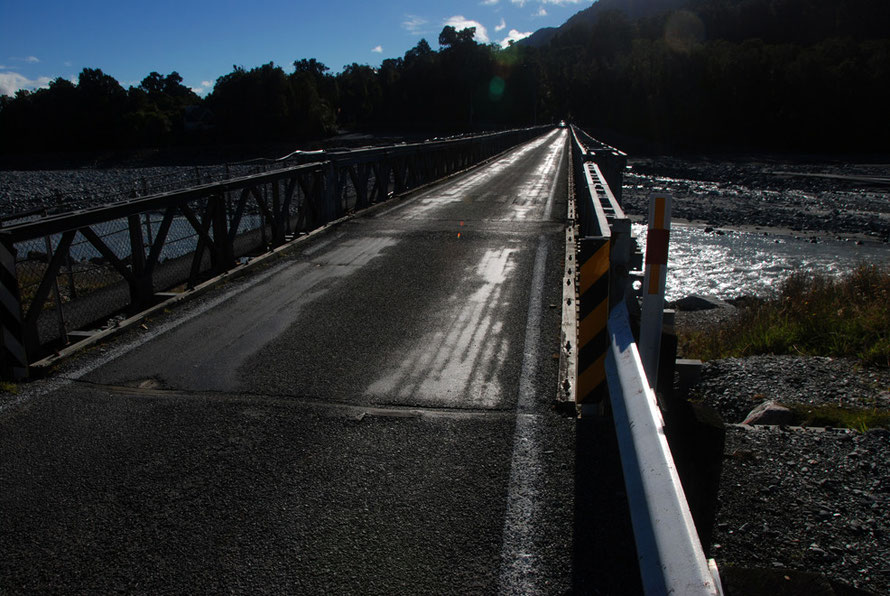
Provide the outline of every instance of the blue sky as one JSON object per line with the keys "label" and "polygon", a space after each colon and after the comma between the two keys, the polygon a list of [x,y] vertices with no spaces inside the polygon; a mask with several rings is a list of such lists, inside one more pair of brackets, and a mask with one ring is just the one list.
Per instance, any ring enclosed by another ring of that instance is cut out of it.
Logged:
{"label": "blue sky", "polygon": [[99,68],[126,86],[137,85],[152,70],[166,75],[175,70],[183,76],[184,83],[203,94],[210,90],[216,78],[232,71],[233,64],[249,68],[273,61],[291,72],[294,59],[316,58],[336,72],[352,62],[377,66],[386,58],[400,57],[423,37],[436,49],[438,35],[446,24],[477,27],[476,41],[502,44],[509,38],[517,39],[543,27],[560,25],[573,14],[589,6],[593,0],[387,0],[381,3],[367,0],[211,0],[157,0],[150,2],[91,0],[0,0],[0,94],[11,94],[21,88],[35,89],[58,77],[74,79],[84,67]]}

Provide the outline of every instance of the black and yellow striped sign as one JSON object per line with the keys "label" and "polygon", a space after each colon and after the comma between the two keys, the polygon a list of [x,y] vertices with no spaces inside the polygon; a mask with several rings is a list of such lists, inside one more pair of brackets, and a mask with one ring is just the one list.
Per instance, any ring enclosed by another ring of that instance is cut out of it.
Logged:
{"label": "black and yellow striped sign", "polygon": [[1,373],[8,378],[18,380],[27,376],[28,365],[26,351],[24,346],[22,318],[15,264],[15,254],[13,246],[3,238],[0,242],[0,351],[2,355]]}
{"label": "black and yellow striped sign", "polygon": [[610,242],[609,238],[596,237],[580,238],[579,263],[579,285],[578,376],[576,402],[581,403],[593,403],[602,400],[607,394],[605,367],[605,359],[609,344],[607,325],[609,313],[609,284]]}

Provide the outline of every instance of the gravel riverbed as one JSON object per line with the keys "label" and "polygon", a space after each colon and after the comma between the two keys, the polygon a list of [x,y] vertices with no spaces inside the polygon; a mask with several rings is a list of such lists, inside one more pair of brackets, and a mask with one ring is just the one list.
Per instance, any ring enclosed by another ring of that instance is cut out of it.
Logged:
{"label": "gravel riverbed", "polygon": [[890,594],[890,524],[888,520],[890,477],[886,464],[890,453],[890,432],[883,430],[862,433],[846,430],[820,430],[761,426],[759,427],[728,427],[719,496],[719,506],[712,551],[719,565],[751,568],[788,569],[813,572],[877,594]]}
{"label": "gravel riverbed", "polygon": [[641,157],[629,159],[629,169],[623,183],[624,207],[629,213],[646,214],[650,191],[667,191],[673,195],[672,217],[709,224],[715,227],[739,227],[759,229],[782,229],[801,234],[829,235],[885,242],[890,241],[890,159],[884,157],[864,163],[841,161],[787,160],[753,157],[724,160],[701,158]]}
{"label": "gravel riverbed", "polygon": [[0,217],[42,208],[70,211],[143,196],[147,194],[172,190],[223,179],[230,176],[241,176],[257,171],[259,166],[236,165],[228,166],[223,164],[214,166],[182,166],[103,168],[84,168],[72,170],[0,170]]}
{"label": "gravel riverbed", "polygon": [[[890,409],[890,369],[864,368],[849,360],[817,357],[763,355],[704,362],[700,383],[693,389],[693,398],[717,410],[728,424],[712,553],[721,567],[788,569],[816,573],[877,594],[890,594],[890,433],[881,428],[863,432],[846,429],[822,429],[775,426],[748,426],[740,424],[754,407],[768,400],[805,406],[829,406]],[[706,325],[707,313],[712,313],[715,322],[733,315],[730,307],[695,313],[678,313],[678,326],[683,327],[685,315],[693,315],[695,327]]]}

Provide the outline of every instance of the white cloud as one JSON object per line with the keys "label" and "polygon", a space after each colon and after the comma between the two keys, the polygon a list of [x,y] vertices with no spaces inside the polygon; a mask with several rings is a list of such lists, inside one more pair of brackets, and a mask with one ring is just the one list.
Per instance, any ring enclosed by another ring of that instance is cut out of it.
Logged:
{"label": "white cloud", "polygon": [[69,61],[65,61],[64,63],[63,61],[63,65],[67,67],[71,67],[72,65],[73,64]]}
{"label": "white cloud", "polygon": [[411,15],[406,15],[405,19],[402,23],[402,27],[408,31],[413,35],[419,35],[427,32],[426,27],[428,20],[422,17]]}
{"label": "white cloud", "polygon": [[458,31],[469,28],[476,27],[474,38],[477,42],[485,43],[489,43],[490,39],[488,36],[486,28],[478,22],[473,20],[467,19],[459,14],[446,20],[444,24],[446,26],[452,26]]}
{"label": "white cloud", "polygon": [[504,48],[508,47],[511,41],[515,42],[530,36],[534,32],[520,32],[515,29],[511,29],[508,34],[508,36],[501,41],[500,45]]}
{"label": "white cloud", "polygon": [[32,90],[38,88],[44,88],[48,87],[51,80],[49,77],[40,77],[36,79],[30,79],[20,74],[12,72],[2,72],[0,75],[0,95],[14,95],[19,89],[27,89]]}
{"label": "white cloud", "polygon": [[201,82],[199,87],[190,87],[191,90],[196,94],[201,96],[205,96],[210,91],[213,86],[213,82],[204,80],[206,81],[201,81]]}
{"label": "white cloud", "polygon": [[498,4],[499,0],[484,0],[480,3],[485,6],[493,6]]}
{"label": "white cloud", "polygon": [[383,49],[381,45],[377,45],[377,46],[371,49],[371,52],[376,53],[382,53],[383,51]]}
{"label": "white cloud", "polygon": [[520,7],[524,7],[526,3],[527,0],[511,0],[512,3],[517,5]]}
{"label": "white cloud", "polygon": [[39,59],[33,56],[29,56],[24,59],[25,62],[32,64],[39,63],[40,61]]}
{"label": "white cloud", "polygon": [[542,17],[547,16],[547,12],[544,8],[543,6],[539,8],[539,10],[532,16],[537,17]]}
{"label": "white cloud", "polygon": [[506,28],[505,18],[501,18],[500,22],[495,28],[495,32],[497,32],[501,31]]}

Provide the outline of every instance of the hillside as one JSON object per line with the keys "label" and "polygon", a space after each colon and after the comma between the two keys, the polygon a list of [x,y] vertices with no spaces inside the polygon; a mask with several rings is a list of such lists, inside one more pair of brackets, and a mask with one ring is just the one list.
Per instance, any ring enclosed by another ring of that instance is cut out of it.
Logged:
{"label": "hillside", "polygon": [[548,27],[537,30],[530,36],[517,43],[531,47],[541,47],[547,45],[560,32],[579,25],[589,27],[593,25],[602,13],[609,11],[618,11],[623,13],[630,19],[637,19],[653,16],[662,12],[679,8],[686,4],[690,0],[597,0],[592,5],[569,18],[561,27]]}
{"label": "hillside", "polygon": [[648,25],[664,20],[670,12],[684,10],[693,14],[702,22],[706,39],[721,39],[737,42],[747,39],[760,39],[768,42],[815,43],[831,37],[851,37],[855,39],[882,39],[890,36],[890,3],[885,0],[597,0],[590,6],[572,16],[562,26],[543,28],[517,43],[529,47],[542,47],[548,45],[557,35],[564,34],[577,27],[591,29],[602,15],[614,12],[621,13],[626,20]]}

